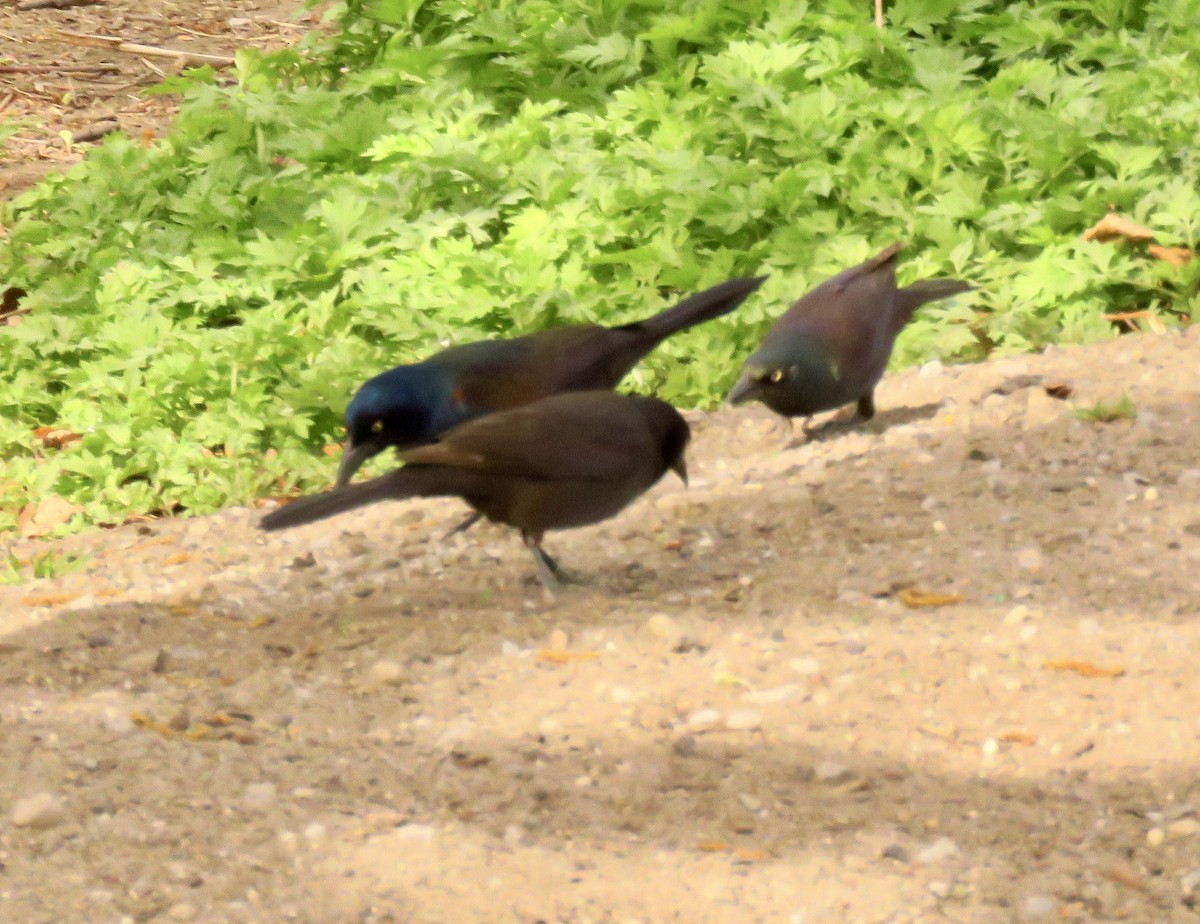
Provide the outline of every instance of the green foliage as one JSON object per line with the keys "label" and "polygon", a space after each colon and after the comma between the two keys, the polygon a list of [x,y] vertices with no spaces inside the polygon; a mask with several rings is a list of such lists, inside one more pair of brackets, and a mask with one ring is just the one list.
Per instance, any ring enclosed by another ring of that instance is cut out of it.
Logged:
{"label": "green foliage", "polygon": [[26,561],[22,561],[9,549],[0,558],[0,585],[19,585],[31,580],[49,579],[80,571],[88,564],[88,557],[58,553],[53,550],[35,554]]}
{"label": "green foliage", "polygon": [[[340,439],[340,415],[353,389],[370,374],[448,344],[573,321],[637,319],[728,275],[770,272],[773,278],[741,311],[665,343],[631,378],[633,387],[693,406],[717,401],[773,317],[818,280],[900,238],[911,242],[903,279],[955,274],[977,283],[977,292],[925,308],[900,340],[898,364],[940,356],[959,360],[1115,335],[1103,313],[1149,309],[1168,322],[1198,314],[1198,261],[1179,271],[1125,247],[1083,241],[1080,233],[1112,207],[1154,230],[1162,244],[1200,245],[1200,99],[1180,89],[1200,85],[1193,33],[1200,0],[1021,2],[896,0],[879,32],[865,0],[684,0],[349,0],[330,9],[337,33],[271,56],[243,50],[228,86],[207,68],[167,82],[186,97],[174,132],[149,148],[112,135],[66,176],[52,178],[5,207],[0,279],[29,290],[20,323],[0,327],[0,531],[28,501],[52,492],[84,506],[73,526],[150,511],[204,511],[292,487],[327,485],[333,464],[318,448]],[[58,427],[84,436],[56,451],[35,443],[35,427]]]}
{"label": "green foliage", "polygon": [[1135,419],[1137,415],[1136,406],[1128,394],[1123,394],[1119,399],[1113,402],[1099,401],[1093,405],[1075,408],[1074,413],[1077,418],[1082,421],[1096,423],[1108,423],[1123,419]]}

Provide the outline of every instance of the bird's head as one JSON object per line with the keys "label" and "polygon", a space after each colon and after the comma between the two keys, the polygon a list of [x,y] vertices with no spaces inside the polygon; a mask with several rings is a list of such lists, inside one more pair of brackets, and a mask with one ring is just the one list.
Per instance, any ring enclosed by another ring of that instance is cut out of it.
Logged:
{"label": "bird's head", "polygon": [[345,418],[348,440],[337,476],[336,486],[342,487],[366,461],[390,447],[402,450],[433,441],[440,433],[459,422],[452,388],[445,386],[438,371],[420,364],[394,368],[369,380],[355,393],[346,410]]}
{"label": "bird's head", "polygon": [[691,435],[689,424],[673,406],[655,399],[646,399],[654,403],[648,405],[648,418],[653,429],[657,433],[664,469],[675,472],[685,485],[689,482],[685,454]]}
{"label": "bird's head", "polygon": [[[773,407],[777,404],[787,405],[802,395],[817,397],[837,387],[840,371],[835,361],[816,343],[804,337],[790,337],[766,344],[746,361],[742,374],[726,400],[735,406],[755,399]],[[786,397],[792,400],[778,400]]]}

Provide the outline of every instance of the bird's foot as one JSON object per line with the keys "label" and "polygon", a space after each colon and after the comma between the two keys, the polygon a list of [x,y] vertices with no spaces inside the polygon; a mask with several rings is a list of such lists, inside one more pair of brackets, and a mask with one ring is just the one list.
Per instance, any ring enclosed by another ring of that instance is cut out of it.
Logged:
{"label": "bird's foot", "polygon": [[465,532],[483,517],[481,513],[473,512],[443,536],[443,541],[447,540],[457,534]]}

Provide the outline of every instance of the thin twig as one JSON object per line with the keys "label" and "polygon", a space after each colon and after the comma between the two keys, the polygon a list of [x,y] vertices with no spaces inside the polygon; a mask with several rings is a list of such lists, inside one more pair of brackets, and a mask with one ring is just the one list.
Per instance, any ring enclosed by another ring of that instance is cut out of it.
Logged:
{"label": "thin twig", "polygon": [[81,64],[48,65],[34,64],[6,64],[0,66],[0,73],[23,73],[34,74],[57,73],[71,73],[94,74],[119,71],[118,67],[113,64],[90,65]]}
{"label": "thin twig", "polygon": [[883,0],[875,0],[875,22],[877,27],[882,30],[884,27],[884,23]]}
{"label": "thin twig", "polygon": [[164,79],[167,76],[165,72],[152,63],[151,61],[144,57],[139,57],[139,60],[149,69]]}
{"label": "thin twig", "polygon": [[44,9],[66,9],[78,6],[91,5],[100,2],[100,0],[20,0],[15,8],[19,11],[28,11]]}
{"label": "thin twig", "polygon": [[74,43],[88,46],[109,48],[120,52],[151,57],[170,58],[189,65],[199,65],[208,64],[218,67],[231,66],[236,62],[232,56],[210,54],[165,48],[129,42],[117,37],[104,36],[76,33],[60,30],[53,31]]}

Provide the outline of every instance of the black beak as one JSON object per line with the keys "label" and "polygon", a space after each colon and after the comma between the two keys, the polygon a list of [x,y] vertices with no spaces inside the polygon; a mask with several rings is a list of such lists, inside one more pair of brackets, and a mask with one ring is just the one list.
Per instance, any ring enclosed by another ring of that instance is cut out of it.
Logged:
{"label": "black beak", "polygon": [[686,461],[682,453],[670,467],[680,478],[686,487],[688,483],[688,475]]}
{"label": "black beak", "polygon": [[728,404],[737,405],[757,397],[758,383],[747,374],[743,374],[729,394],[726,400]]}
{"label": "black beak", "polygon": [[336,487],[340,488],[346,485],[364,463],[382,451],[382,447],[372,443],[368,442],[355,445],[347,445],[340,463],[336,480]]}

